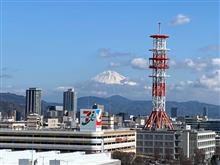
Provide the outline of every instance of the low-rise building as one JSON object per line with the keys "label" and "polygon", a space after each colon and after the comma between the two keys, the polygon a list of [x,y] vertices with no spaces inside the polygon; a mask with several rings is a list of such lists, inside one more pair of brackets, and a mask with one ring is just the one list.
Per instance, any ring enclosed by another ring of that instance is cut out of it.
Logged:
{"label": "low-rise building", "polygon": [[214,154],[216,145],[215,144],[215,137],[216,135],[214,131],[206,130],[184,130],[182,133],[182,142],[181,146],[186,157],[188,158],[192,158],[194,157],[194,153],[196,149],[201,150],[204,152],[206,161],[207,160],[210,159]]}
{"label": "low-rise building", "polygon": [[114,121],[114,117],[115,119],[114,115],[111,115],[107,112],[103,112],[102,115],[102,129],[114,129],[114,123],[115,125]]}
{"label": "low-rise building", "polygon": [[59,122],[61,123],[63,119],[64,112],[63,111],[63,106],[48,106],[47,111],[46,117],[49,118],[58,118]]}
{"label": "low-rise building", "polygon": [[190,126],[194,129],[200,129],[211,130],[217,132],[219,132],[220,134],[220,120],[218,119],[208,119],[202,116],[203,117],[194,116],[196,117],[191,117],[185,118],[185,124],[190,125],[192,125]]}
{"label": "low-rise building", "polygon": [[59,128],[60,128],[60,124],[58,118],[48,118],[48,128],[52,129]]}
{"label": "low-rise building", "polygon": [[0,129],[8,129],[21,130],[26,128],[26,122],[24,121],[0,121]]}
{"label": "low-rise building", "polygon": [[136,152],[139,154],[149,155],[156,156],[156,155],[161,157],[162,158],[166,158],[167,156],[171,156],[172,158],[177,159],[179,158],[181,152],[183,152],[184,156],[191,159],[195,156],[195,151],[198,150],[202,151],[202,153],[204,152],[206,161],[210,159],[214,154],[216,145],[215,144],[215,137],[216,135],[214,131],[208,130],[191,130],[190,128],[186,127],[185,129],[179,130],[138,130],[137,132],[136,145]]}
{"label": "low-rise building", "polygon": [[135,122],[137,126],[137,127],[142,128],[143,128],[146,122],[146,119],[149,117],[145,116],[137,116],[139,117],[135,117]]}
{"label": "low-rise building", "polygon": [[34,114],[29,114],[27,117],[27,122],[26,122],[28,130],[29,129],[40,129],[42,127],[43,123],[43,116],[38,115],[40,114],[32,113]]}
{"label": "low-rise building", "polygon": [[159,130],[139,130],[137,131],[137,135],[136,150],[137,154],[142,154],[146,155],[159,156],[162,158],[164,158],[168,156],[170,156],[173,158],[177,159],[179,156],[180,139],[180,135],[179,133],[175,131]]}
{"label": "low-rise building", "polygon": [[135,132],[137,131],[126,129],[128,130],[108,130],[93,132],[95,131],[85,131],[49,130],[43,130],[45,129],[37,130],[6,130],[0,129],[0,149],[11,149],[15,150],[22,149],[48,150],[74,151],[84,151],[88,153],[93,153],[105,151],[112,151],[116,150],[127,151],[135,151]]}
{"label": "low-rise building", "polygon": [[0,150],[1,159],[0,160],[0,164],[3,165],[33,165],[31,164],[40,165],[89,165],[120,165],[121,161],[117,159],[112,159],[111,157],[111,153],[104,153],[86,154],[83,152],[76,152],[62,153],[59,151],[35,152],[37,151],[32,150],[16,151],[4,150]]}

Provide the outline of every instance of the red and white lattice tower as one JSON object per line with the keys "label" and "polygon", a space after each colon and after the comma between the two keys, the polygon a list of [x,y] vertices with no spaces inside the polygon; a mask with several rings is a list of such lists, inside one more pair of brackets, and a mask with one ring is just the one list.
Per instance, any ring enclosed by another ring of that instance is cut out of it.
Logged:
{"label": "red and white lattice tower", "polygon": [[153,38],[153,49],[149,49],[151,50],[153,54],[153,58],[149,58],[149,68],[153,70],[151,75],[152,79],[152,108],[153,108],[151,113],[146,123],[144,128],[147,129],[173,129],[173,126],[170,119],[167,115],[165,111],[166,95],[166,85],[165,81],[167,76],[166,75],[166,69],[170,68],[169,67],[168,64],[168,60],[167,53],[168,49],[166,47],[166,40],[169,36],[164,34],[160,34],[160,22],[159,25],[159,33],[157,34],[152,35],[149,37]]}

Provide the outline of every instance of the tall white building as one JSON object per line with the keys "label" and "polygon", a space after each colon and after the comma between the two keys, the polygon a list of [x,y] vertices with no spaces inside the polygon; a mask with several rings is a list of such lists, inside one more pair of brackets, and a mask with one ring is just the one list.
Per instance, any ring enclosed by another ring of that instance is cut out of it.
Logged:
{"label": "tall white building", "polygon": [[67,111],[68,112],[68,116],[71,116],[73,119],[74,122],[76,118],[77,106],[77,99],[76,92],[72,89],[71,88],[69,89],[63,93],[63,103],[64,111]]}
{"label": "tall white building", "polygon": [[41,89],[37,88],[30,88],[26,90],[26,104],[25,113],[25,117],[26,119],[29,114],[31,114],[35,113],[39,115],[41,115],[42,114],[41,109]]}

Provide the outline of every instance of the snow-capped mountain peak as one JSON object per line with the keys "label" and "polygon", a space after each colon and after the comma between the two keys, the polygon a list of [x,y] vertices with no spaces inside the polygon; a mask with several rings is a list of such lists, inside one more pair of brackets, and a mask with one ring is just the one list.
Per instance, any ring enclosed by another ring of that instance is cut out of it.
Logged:
{"label": "snow-capped mountain peak", "polygon": [[105,71],[99,74],[93,78],[92,79],[92,80],[100,83],[109,84],[123,84],[120,82],[126,79],[126,78],[115,71],[107,70],[109,71]]}
{"label": "snow-capped mountain peak", "polygon": [[107,71],[105,71],[99,74],[93,78],[92,79],[93,81],[105,84],[109,84],[110,85],[115,84],[120,85],[124,85],[124,84],[133,86],[137,84],[137,83],[132,81],[128,81],[128,79],[124,76],[115,71],[109,70]]}

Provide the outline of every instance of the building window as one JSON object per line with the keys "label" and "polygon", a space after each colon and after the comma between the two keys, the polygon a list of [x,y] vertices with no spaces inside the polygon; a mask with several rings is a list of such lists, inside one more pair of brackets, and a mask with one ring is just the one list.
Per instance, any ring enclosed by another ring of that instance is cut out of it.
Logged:
{"label": "building window", "polygon": [[153,144],[157,147],[163,147],[163,142],[156,142]]}
{"label": "building window", "polygon": [[173,135],[165,135],[165,140],[173,140]]}
{"label": "building window", "polygon": [[155,140],[163,140],[163,135],[155,135]]}
{"label": "building window", "polygon": [[154,153],[153,152],[153,148],[144,148],[144,152],[148,154]]}
{"label": "building window", "polygon": [[173,147],[173,142],[165,142],[165,147]]}
{"label": "building window", "polygon": [[153,142],[151,141],[145,141],[144,145],[145,143],[145,146],[153,146]]}
{"label": "building window", "polygon": [[145,139],[149,139],[149,140],[153,139],[153,135],[147,134],[145,134]]}
{"label": "building window", "polygon": [[143,139],[143,135],[142,134],[138,134],[137,137],[137,139]]}
{"label": "building window", "polygon": [[165,151],[166,154],[173,154],[174,150],[169,148],[166,148]]}
{"label": "building window", "polygon": [[143,142],[141,141],[137,141],[137,146],[143,146]]}
{"label": "building window", "polygon": [[137,152],[143,152],[143,148],[137,148]]}

